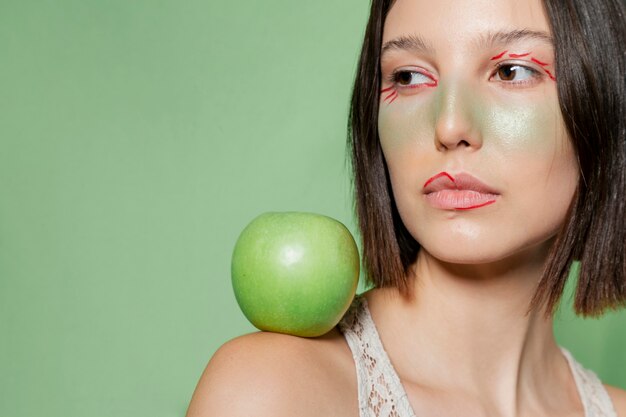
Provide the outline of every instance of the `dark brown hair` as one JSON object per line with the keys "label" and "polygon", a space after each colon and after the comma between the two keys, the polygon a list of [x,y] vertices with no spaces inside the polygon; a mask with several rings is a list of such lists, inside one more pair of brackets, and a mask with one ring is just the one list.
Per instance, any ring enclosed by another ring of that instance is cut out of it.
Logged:
{"label": "dark brown hair", "polygon": [[[598,316],[606,311],[626,305],[626,108],[625,61],[626,29],[625,8],[622,0],[543,0],[554,38],[559,100],[564,121],[580,164],[580,180],[566,220],[557,236],[549,254],[546,268],[528,309],[533,309],[545,303],[547,316],[553,313],[560,299],[573,261],[581,261],[574,307],[577,314],[585,316]],[[381,81],[380,58],[384,20],[394,0],[372,0],[371,8],[354,85],[350,110],[348,144],[351,153],[355,207],[362,239],[363,265],[369,282],[378,287],[396,287],[405,295],[410,291],[408,268],[416,259],[420,246],[403,224],[392,196],[388,171],[379,142],[377,122]]]}

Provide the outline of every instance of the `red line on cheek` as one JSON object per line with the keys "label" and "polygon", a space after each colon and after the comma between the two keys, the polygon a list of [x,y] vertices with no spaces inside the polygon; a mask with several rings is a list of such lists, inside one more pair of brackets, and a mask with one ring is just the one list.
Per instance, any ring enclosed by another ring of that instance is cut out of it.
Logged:
{"label": "red line on cheek", "polygon": [[385,97],[383,101],[385,101],[391,97],[398,92],[394,91],[393,91],[386,97]]}
{"label": "red line on cheek", "polygon": [[509,57],[514,58],[519,58],[524,57],[529,55],[531,53],[526,53],[522,54],[509,54]]}
{"label": "red line on cheek", "polygon": [[393,92],[395,93],[395,96],[390,100],[389,104],[391,104],[398,96],[397,92]]}
{"label": "red line on cheek", "polygon": [[457,210],[467,210],[482,207],[496,202],[496,200],[492,200],[485,202],[485,203],[474,206],[467,207],[461,208],[454,208]]}
{"label": "red line on cheek", "polygon": [[491,60],[496,60],[502,57],[507,51],[503,51],[503,52],[495,56],[491,57]]}
{"label": "red line on cheek", "polygon": [[552,75],[550,71],[546,69],[544,69],[544,70],[550,78],[551,79],[554,81],[556,81],[556,78]]}
{"label": "red line on cheek", "polygon": [[549,63],[545,63],[540,61],[533,57],[532,59],[531,57],[531,61],[532,61],[542,66],[547,66],[548,64]]}
{"label": "red line on cheek", "polygon": [[391,90],[395,87],[394,86],[390,86],[392,87],[389,87],[385,89],[381,90],[381,94]]}

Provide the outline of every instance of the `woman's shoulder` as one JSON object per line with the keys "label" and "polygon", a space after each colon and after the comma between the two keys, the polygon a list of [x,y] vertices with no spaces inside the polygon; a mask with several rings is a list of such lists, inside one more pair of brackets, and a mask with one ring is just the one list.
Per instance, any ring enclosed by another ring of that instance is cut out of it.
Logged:
{"label": "woman's shoulder", "polygon": [[356,376],[350,351],[341,334],[334,329],[326,335],[316,338],[305,338],[269,332],[258,332],[235,338],[219,348],[209,362],[194,393],[188,412],[187,417],[231,416],[322,415],[350,415],[358,411],[357,400]]}
{"label": "woman's shoulder", "polygon": [[612,402],[617,413],[618,417],[626,417],[626,390],[621,389],[610,385],[604,384],[605,388],[606,388],[607,392],[611,398]]}

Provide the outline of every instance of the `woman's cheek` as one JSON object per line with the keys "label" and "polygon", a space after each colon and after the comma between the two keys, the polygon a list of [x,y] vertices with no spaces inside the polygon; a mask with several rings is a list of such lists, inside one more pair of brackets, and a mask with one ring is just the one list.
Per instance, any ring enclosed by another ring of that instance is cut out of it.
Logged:
{"label": "woman's cheek", "polygon": [[563,220],[573,196],[578,182],[578,165],[572,145],[567,133],[556,101],[535,101],[528,105],[508,105],[494,106],[491,111],[490,120],[487,126],[486,141],[491,143],[490,155],[494,155],[494,163],[506,171],[499,173],[506,199],[510,207],[529,222],[533,219],[547,229],[557,230]]}
{"label": "woman's cheek", "polygon": [[410,154],[414,158],[424,154],[417,151],[429,143],[428,138],[434,139],[434,132],[431,126],[433,125],[430,109],[426,104],[419,100],[398,100],[391,103],[381,103],[378,118],[378,131],[382,149],[386,159],[393,158],[394,154],[398,153],[404,155]]}
{"label": "woman's cheek", "polygon": [[486,132],[483,133],[485,147],[495,147],[501,157],[512,162],[528,157],[533,157],[542,159],[553,156],[563,140],[559,127],[562,123],[557,109],[558,104],[551,101],[528,102],[508,104],[509,103],[493,104],[488,111],[488,121],[484,124]]}

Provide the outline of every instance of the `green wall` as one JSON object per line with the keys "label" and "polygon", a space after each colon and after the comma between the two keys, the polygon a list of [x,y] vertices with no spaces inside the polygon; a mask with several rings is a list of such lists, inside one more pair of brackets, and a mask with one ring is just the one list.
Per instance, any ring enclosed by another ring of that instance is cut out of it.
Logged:
{"label": "green wall", "polygon": [[[0,415],[10,417],[35,416],[183,416],[200,373],[213,352],[227,339],[253,330],[238,309],[230,286],[229,261],[234,242],[242,228],[259,213],[272,210],[295,210],[319,212],[337,218],[354,231],[344,144],[349,93],[369,4],[355,0],[305,2],[244,0],[236,2],[116,0],[32,1],[0,0]],[[565,313],[557,324],[558,338],[586,365],[596,370],[606,381],[626,388],[626,316],[624,312],[593,321],[581,321]]]}

